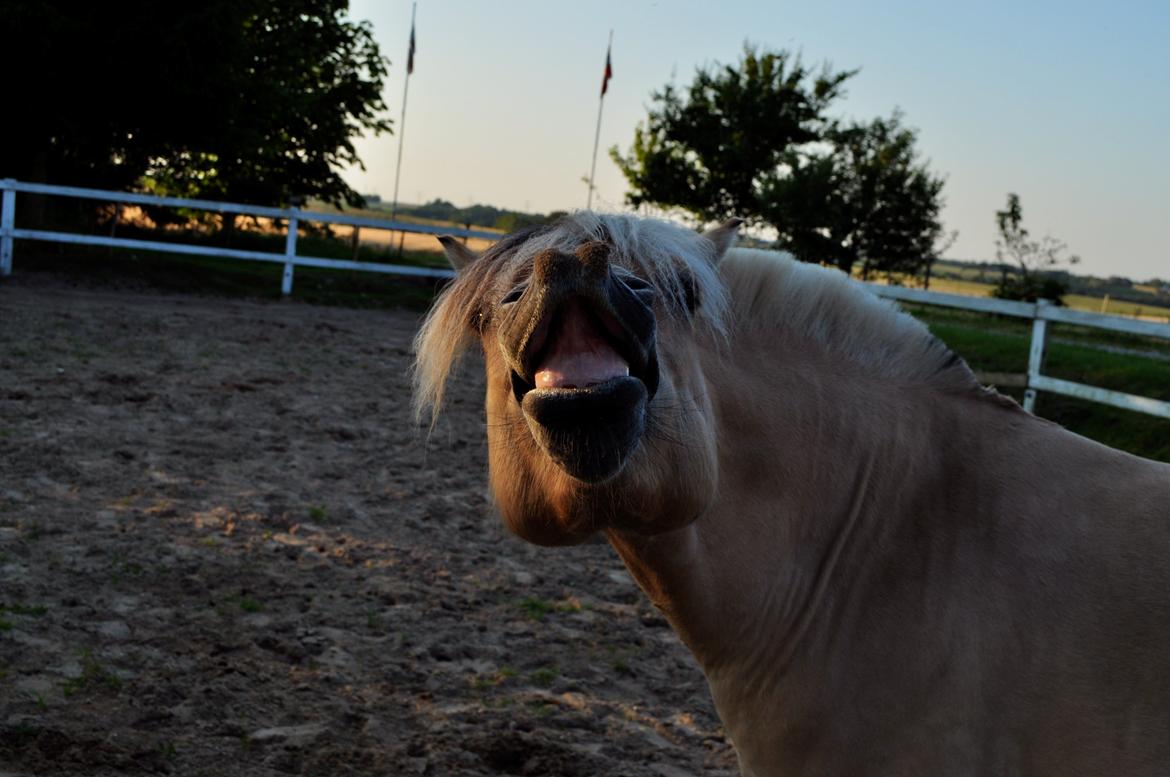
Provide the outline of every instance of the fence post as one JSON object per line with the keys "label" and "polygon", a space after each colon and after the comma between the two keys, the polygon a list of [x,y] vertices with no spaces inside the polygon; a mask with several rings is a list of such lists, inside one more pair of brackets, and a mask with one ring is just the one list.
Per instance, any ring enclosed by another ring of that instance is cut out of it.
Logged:
{"label": "fence post", "polygon": [[1034,387],[1035,379],[1041,376],[1041,372],[1046,352],[1047,338],[1047,320],[1041,317],[1043,309],[1051,304],[1048,300],[1038,299],[1035,307],[1027,373],[1023,407],[1028,413],[1034,413],[1037,392]]}
{"label": "fence post", "polygon": [[0,182],[0,187],[3,191],[0,197],[0,277],[11,276],[13,259],[13,243],[12,230],[14,230],[16,191],[10,186],[16,182],[12,179],[5,179]]}
{"label": "fence post", "polygon": [[291,208],[288,220],[285,253],[285,260],[282,283],[282,295],[287,296],[291,294],[294,269],[294,261],[296,254],[297,232],[298,227],[297,208]]}

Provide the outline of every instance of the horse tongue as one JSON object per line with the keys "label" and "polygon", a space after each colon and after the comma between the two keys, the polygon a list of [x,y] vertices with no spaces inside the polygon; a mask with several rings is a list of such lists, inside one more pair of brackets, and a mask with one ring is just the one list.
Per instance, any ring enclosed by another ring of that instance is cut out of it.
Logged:
{"label": "horse tongue", "polygon": [[561,324],[552,343],[535,374],[535,384],[537,388],[582,388],[601,383],[612,378],[629,375],[628,363],[599,335],[579,302],[574,300],[568,304],[562,315]]}

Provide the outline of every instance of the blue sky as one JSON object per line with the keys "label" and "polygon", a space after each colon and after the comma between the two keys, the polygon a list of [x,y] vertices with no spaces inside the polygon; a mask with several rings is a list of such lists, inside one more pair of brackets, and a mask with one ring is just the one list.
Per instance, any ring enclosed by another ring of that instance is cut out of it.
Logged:
{"label": "blue sky", "polygon": [[[614,77],[605,101],[594,206],[620,210],[626,183],[604,151],[614,144],[627,148],[653,91],[673,79],[686,85],[699,65],[735,62],[745,41],[800,52],[806,64],[830,63],[835,69],[861,69],[831,113],[865,120],[899,108],[919,134],[919,148],[935,172],[946,177],[944,222],[960,234],[948,257],[994,260],[994,215],[1011,191],[1020,194],[1026,228],[1063,239],[1082,260],[1079,272],[1170,278],[1170,4],[1166,2],[1017,2],[949,3],[890,0],[883,2],[721,2],[513,0],[419,0],[416,67],[411,77],[399,198],[407,203],[441,197],[462,205],[478,202],[534,211],[583,208],[607,38],[612,27]],[[351,3],[350,17],[371,20],[380,45],[393,62],[384,97],[398,132],[411,10],[409,0],[358,0]],[[360,191],[392,196],[398,137],[384,135],[357,143],[367,171],[347,170],[346,179]]]}

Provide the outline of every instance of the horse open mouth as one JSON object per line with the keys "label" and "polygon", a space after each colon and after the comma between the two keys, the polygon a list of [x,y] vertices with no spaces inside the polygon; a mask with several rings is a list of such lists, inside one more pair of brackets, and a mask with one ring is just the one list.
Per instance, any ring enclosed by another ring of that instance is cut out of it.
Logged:
{"label": "horse open mouth", "polygon": [[632,341],[614,317],[605,311],[595,311],[579,298],[569,299],[559,310],[546,313],[530,335],[520,361],[523,374],[512,371],[513,390],[519,402],[531,391],[572,392],[588,391],[621,378],[632,377],[652,386],[657,382],[653,351]]}
{"label": "horse open mouth", "polygon": [[646,405],[657,383],[657,363],[652,348],[635,343],[616,319],[604,310],[599,311],[575,296],[544,316],[534,329],[520,361],[524,375],[512,372],[512,387],[534,437],[559,466],[575,478],[590,483],[601,483],[616,474],[636,447],[645,428]]}

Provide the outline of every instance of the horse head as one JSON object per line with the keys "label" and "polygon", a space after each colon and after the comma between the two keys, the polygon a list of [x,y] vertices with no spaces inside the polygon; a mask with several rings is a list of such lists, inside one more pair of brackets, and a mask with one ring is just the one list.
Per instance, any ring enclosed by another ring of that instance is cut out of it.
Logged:
{"label": "horse head", "polygon": [[732,242],[740,222],[736,219],[702,235],[658,222],[637,222],[644,231],[649,223],[675,240],[640,240],[623,229],[633,220],[579,213],[564,223],[507,237],[480,257],[449,237],[441,241],[459,275],[440,298],[418,337],[420,397],[437,405],[457,339],[478,339],[484,353],[487,378],[486,410],[492,492],[507,526],[524,538],[544,545],[579,542],[598,530],[616,528],[650,533],[680,527],[698,516],[714,496],[717,473],[714,424],[696,349],[717,336],[719,311],[703,310],[703,306],[718,308],[721,291],[714,265]]}

